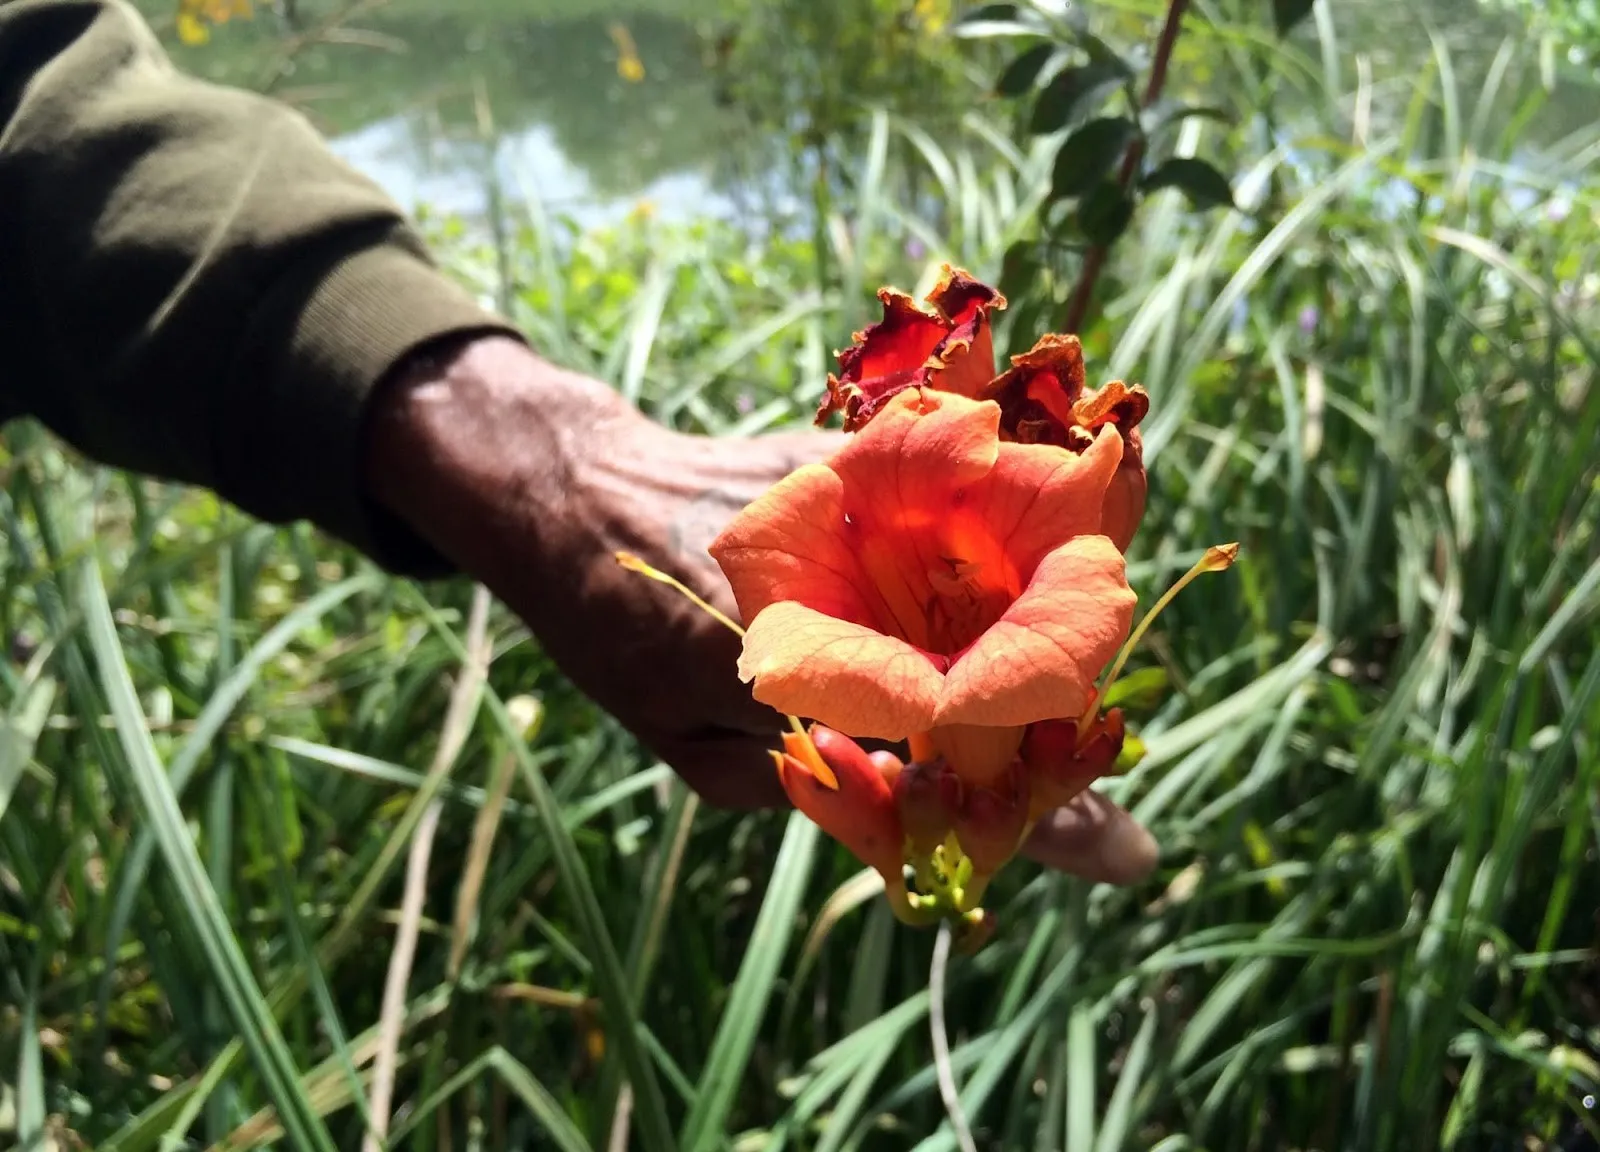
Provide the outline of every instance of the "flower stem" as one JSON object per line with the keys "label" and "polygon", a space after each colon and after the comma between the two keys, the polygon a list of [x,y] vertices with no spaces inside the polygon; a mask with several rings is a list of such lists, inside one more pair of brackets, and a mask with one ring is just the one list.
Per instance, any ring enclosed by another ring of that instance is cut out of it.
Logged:
{"label": "flower stem", "polygon": [[[1148,109],[1158,101],[1164,86],[1170,59],[1189,0],[1170,0],[1165,21],[1159,38],[1140,109]],[[1064,329],[1069,334],[1079,334],[1088,312],[1089,301],[1098,278],[1108,257],[1108,249],[1102,245],[1095,245],[1088,250],[1069,304]],[[1137,135],[1126,151],[1118,178],[1119,187],[1126,193],[1137,172],[1144,148],[1143,133]]]}
{"label": "flower stem", "polygon": [[949,920],[941,920],[934,946],[929,978],[929,1018],[935,1065],[940,1095],[960,1149],[964,1152],[976,1152],[976,1147],[960,1101],[951,1059],[945,1021],[945,990],[947,969],[952,943],[952,930]]}

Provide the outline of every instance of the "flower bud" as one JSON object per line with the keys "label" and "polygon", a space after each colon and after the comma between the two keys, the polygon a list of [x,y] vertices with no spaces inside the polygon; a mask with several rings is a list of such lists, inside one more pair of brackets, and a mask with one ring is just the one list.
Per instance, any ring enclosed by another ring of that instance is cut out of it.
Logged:
{"label": "flower bud", "polygon": [[1029,725],[1023,741],[1021,756],[1032,785],[1033,814],[1037,815],[1070,802],[1096,779],[1112,772],[1123,744],[1125,729],[1121,709],[1112,709],[1098,715],[1081,731],[1077,722],[1070,720],[1042,721]]}
{"label": "flower bud", "polygon": [[942,842],[953,827],[951,810],[946,803],[942,779],[953,776],[942,761],[906,764],[894,781],[894,797],[903,832],[910,844],[912,853],[919,858],[927,856]]}
{"label": "flower bud", "polygon": [[899,883],[904,837],[892,790],[883,770],[883,755],[870,755],[848,736],[820,725],[813,725],[808,736],[785,732],[783,739],[785,751],[772,753],[779,777],[791,802],[812,821],[891,883]]}

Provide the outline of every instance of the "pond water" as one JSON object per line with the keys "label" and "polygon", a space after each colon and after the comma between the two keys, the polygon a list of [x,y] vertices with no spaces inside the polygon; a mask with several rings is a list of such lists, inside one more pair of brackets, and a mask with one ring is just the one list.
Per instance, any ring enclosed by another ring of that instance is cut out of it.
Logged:
{"label": "pond water", "polygon": [[[763,0],[385,0],[257,0],[255,16],[217,27],[205,45],[183,46],[173,32],[178,0],[136,0],[184,69],[224,82],[270,90],[306,111],[347,159],[375,178],[409,209],[422,204],[471,216],[481,212],[492,195],[539,198],[548,208],[589,222],[615,217],[646,200],[656,212],[675,218],[737,212],[743,191],[765,184],[763,195],[787,197],[782,179],[772,186],[774,116],[752,117],[730,93],[728,46]],[[1397,5],[1391,0],[1343,0],[1334,10],[1343,49],[1370,54],[1377,82],[1407,84],[1427,55],[1430,27],[1452,45],[1458,78],[1482,77],[1510,24],[1472,0],[1439,0]],[[1600,109],[1592,89],[1576,85],[1565,90],[1535,130],[1550,139],[1594,121]],[[798,52],[768,20],[762,50],[740,58],[757,61]],[[850,95],[852,77],[827,59],[811,65]],[[886,0],[812,0],[842,13]],[[903,8],[921,10],[928,0],[906,0]]]}
{"label": "pond water", "polygon": [[[380,182],[403,203],[472,214],[484,206],[494,179],[512,198],[537,194],[551,210],[592,219],[615,215],[646,199],[663,214],[682,216],[734,210],[723,189],[738,181],[729,169],[751,162],[752,132],[721,90],[714,55],[721,7],[712,0],[392,0],[357,8],[327,0],[303,0],[291,6],[298,31],[264,0],[257,0],[254,17],[217,26],[205,45],[184,46],[173,32],[178,0],[136,0],[182,69],[222,82],[271,91],[307,113],[342,155]],[[304,35],[337,22],[321,39]]]}

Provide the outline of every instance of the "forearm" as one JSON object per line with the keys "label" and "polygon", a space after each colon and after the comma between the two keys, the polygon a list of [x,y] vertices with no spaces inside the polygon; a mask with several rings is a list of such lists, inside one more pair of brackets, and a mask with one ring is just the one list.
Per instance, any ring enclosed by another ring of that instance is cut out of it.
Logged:
{"label": "forearm", "polygon": [[593,475],[590,446],[612,435],[620,425],[638,427],[640,416],[605,385],[542,361],[517,339],[490,337],[445,340],[404,361],[375,394],[363,455],[365,487],[374,500],[453,564],[497,590],[533,594],[544,582],[580,579],[585,549],[575,541],[580,497],[592,498],[602,482]]}
{"label": "forearm", "polygon": [[512,331],[440,274],[392,201],[332,155],[303,118],[272,101],[176,74],[135,12],[119,0],[0,0],[0,316],[0,415],[32,414],[86,453],[109,464],[203,485],[267,520],[310,519],[400,569],[433,569],[437,563],[402,533],[387,533],[364,490],[363,454],[373,389],[414,349],[451,333]]}

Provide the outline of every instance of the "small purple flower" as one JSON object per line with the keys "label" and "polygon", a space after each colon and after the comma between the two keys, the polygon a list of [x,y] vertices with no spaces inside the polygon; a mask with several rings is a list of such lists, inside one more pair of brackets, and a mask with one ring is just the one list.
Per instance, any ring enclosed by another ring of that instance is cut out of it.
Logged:
{"label": "small purple flower", "polygon": [[921,260],[926,252],[926,247],[918,237],[913,236],[906,241],[905,252],[908,258],[914,260]]}
{"label": "small purple flower", "polygon": [[735,397],[735,407],[740,415],[748,415],[754,410],[755,402],[753,395],[747,391],[742,391]]}
{"label": "small purple flower", "polygon": [[1316,306],[1307,304],[1301,311],[1299,315],[1299,327],[1303,335],[1311,336],[1316,330],[1320,314]]}

